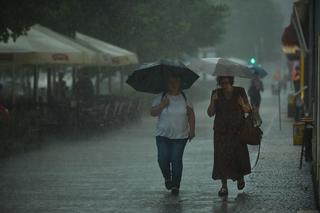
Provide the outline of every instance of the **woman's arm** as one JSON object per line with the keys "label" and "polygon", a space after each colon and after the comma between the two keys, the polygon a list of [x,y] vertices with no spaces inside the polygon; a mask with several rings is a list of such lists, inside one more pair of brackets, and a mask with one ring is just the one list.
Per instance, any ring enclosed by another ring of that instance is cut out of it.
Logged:
{"label": "woman's arm", "polygon": [[207,110],[207,113],[209,117],[211,117],[215,115],[215,103],[218,99],[217,93],[216,90],[214,90],[211,95],[210,105],[209,106]]}
{"label": "woman's arm", "polygon": [[207,113],[210,118],[211,117],[215,115],[215,107],[213,103],[210,103],[209,108],[208,106]]}
{"label": "woman's arm", "polygon": [[245,103],[242,97],[240,97],[240,104],[242,108],[242,110],[246,113],[248,113],[252,111],[251,105],[249,103]]}
{"label": "woman's arm", "polygon": [[189,140],[190,140],[195,137],[195,114],[193,109],[189,106],[187,106],[187,112],[189,127],[190,128],[189,135]]}
{"label": "woman's arm", "polygon": [[151,108],[150,111],[151,116],[156,117],[160,115],[163,109],[169,105],[169,100],[170,99],[166,98],[162,100],[160,104]]}
{"label": "woman's arm", "polygon": [[244,89],[242,87],[239,99],[239,103],[242,108],[242,110],[246,113],[248,113],[252,111],[252,108],[250,104],[249,103],[247,95]]}

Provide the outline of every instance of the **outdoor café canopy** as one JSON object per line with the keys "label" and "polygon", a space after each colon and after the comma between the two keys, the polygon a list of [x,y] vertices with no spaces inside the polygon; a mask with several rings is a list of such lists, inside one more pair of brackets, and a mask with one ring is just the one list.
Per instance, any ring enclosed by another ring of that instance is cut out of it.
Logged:
{"label": "outdoor caf\u00e9 canopy", "polygon": [[14,42],[11,38],[7,43],[3,42],[0,42],[0,64],[38,64],[36,65],[51,64],[95,65],[97,61],[97,53],[91,49],[79,44],[71,39],[68,38],[40,25],[33,25],[26,35],[21,36]]}
{"label": "outdoor caf\u00e9 canopy", "polygon": [[76,39],[79,43],[87,46],[99,52],[99,65],[115,66],[126,65],[136,64],[138,63],[138,59],[136,54],[127,50],[121,48],[108,43],[86,35],[76,32]]}

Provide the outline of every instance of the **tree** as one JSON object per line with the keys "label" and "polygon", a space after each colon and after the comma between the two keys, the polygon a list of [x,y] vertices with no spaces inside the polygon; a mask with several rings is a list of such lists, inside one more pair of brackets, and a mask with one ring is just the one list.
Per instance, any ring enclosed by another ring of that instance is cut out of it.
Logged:
{"label": "tree", "polygon": [[175,1],[165,0],[160,0],[158,1],[153,1],[153,4],[140,4],[135,7],[132,12],[134,18],[128,24],[135,27],[130,29],[130,36],[128,37],[133,39],[132,45],[136,44],[135,48],[139,55],[146,59],[152,60],[156,58],[166,58],[179,57],[183,52],[191,55],[196,53],[199,47],[213,46],[220,38],[223,33],[223,19],[227,8],[223,6],[210,5],[205,1],[179,0]]}
{"label": "tree", "polygon": [[[136,0],[63,0],[56,0],[55,6],[49,8],[45,6],[46,16],[41,15],[38,19],[32,16],[25,24],[28,28],[34,23],[39,23],[52,29],[69,36],[73,36],[74,32],[78,31],[133,51],[137,53],[142,61],[149,61],[161,58],[178,58],[183,54],[187,54],[191,55],[196,53],[199,47],[213,46],[220,40],[224,30],[224,26],[223,21],[226,16],[227,6],[210,3],[206,0],[154,0],[150,1]],[[39,6],[31,6],[33,10],[39,11]],[[7,27],[15,32],[14,27]],[[17,35],[21,34],[18,29]]]}
{"label": "tree", "polygon": [[14,40],[21,35],[26,34],[30,27],[41,20],[41,19],[45,17],[49,10],[51,10],[57,6],[57,0],[52,0],[48,2],[39,0],[12,0],[8,1],[2,0],[0,2],[1,7],[0,10],[0,41],[8,41],[9,38],[13,38]]}

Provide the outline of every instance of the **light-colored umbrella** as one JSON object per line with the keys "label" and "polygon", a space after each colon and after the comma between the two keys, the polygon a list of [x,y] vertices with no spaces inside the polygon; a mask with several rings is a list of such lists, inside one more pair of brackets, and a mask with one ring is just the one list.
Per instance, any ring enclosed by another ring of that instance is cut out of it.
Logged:
{"label": "light-colored umbrella", "polygon": [[231,57],[227,59],[230,60],[242,65],[247,65],[248,63],[248,62],[242,59],[234,57]]}
{"label": "light-colored umbrella", "polygon": [[127,50],[108,43],[92,37],[76,32],[76,36],[75,37],[76,41],[83,45],[85,45],[95,50],[95,51],[99,52],[99,59],[98,61],[99,65],[117,66],[126,65],[137,64],[138,62],[138,58],[136,54]]}
{"label": "light-colored umbrella", "polygon": [[202,72],[211,74],[215,76],[232,76],[244,78],[252,78],[253,76],[252,72],[250,70],[247,66],[234,62],[234,61],[222,58],[204,58],[200,59],[195,59],[191,60],[189,64],[186,65],[192,70],[198,72]]}

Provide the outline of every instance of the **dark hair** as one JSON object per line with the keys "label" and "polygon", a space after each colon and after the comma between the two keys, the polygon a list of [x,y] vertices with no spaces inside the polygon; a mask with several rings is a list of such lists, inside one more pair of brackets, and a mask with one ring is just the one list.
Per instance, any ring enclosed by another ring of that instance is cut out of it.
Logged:
{"label": "dark hair", "polygon": [[179,74],[180,73],[174,72],[170,72],[166,77],[167,85],[169,81],[169,79],[174,79],[178,81],[180,85],[179,91],[180,89],[180,91],[182,90],[182,86],[181,77]]}
{"label": "dark hair", "polygon": [[234,83],[234,77],[232,76],[217,76],[216,81],[217,79],[217,83],[220,87],[222,83],[222,79],[224,78],[227,78],[232,86]]}
{"label": "dark hair", "polygon": [[177,80],[181,81],[181,75],[180,77],[179,73],[175,72],[170,72],[168,76],[167,75],[167,80],[169,80],[171,78],[177,79]]}

